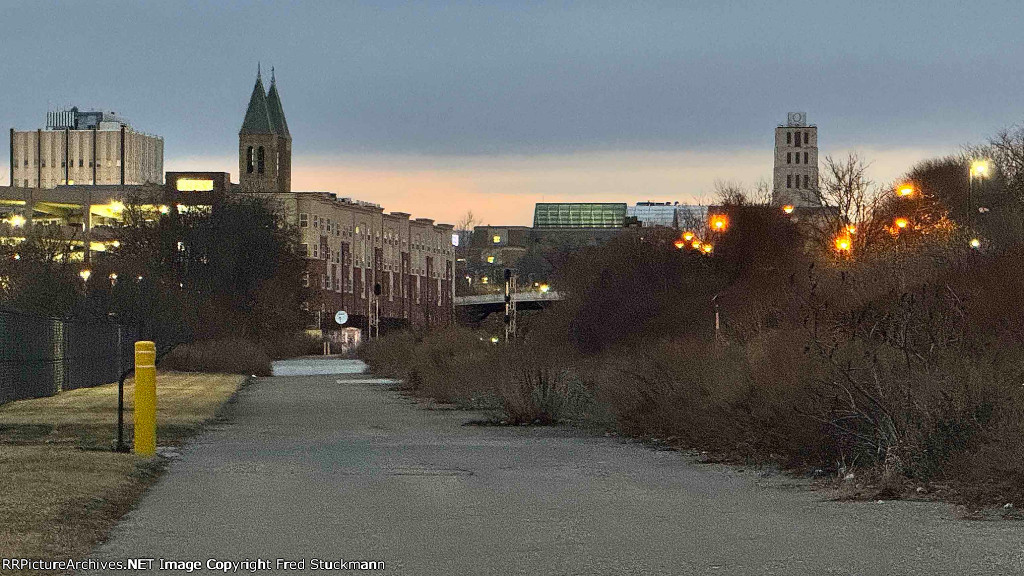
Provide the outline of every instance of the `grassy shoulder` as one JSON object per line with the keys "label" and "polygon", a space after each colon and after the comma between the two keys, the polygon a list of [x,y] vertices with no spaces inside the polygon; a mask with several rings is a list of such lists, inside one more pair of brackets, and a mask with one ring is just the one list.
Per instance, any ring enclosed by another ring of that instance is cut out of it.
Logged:
{"label": "grassy shoulder", "polygon": [[[0,406],[0,492],[6,495],[0,510],[0,547],[7,557],[48,559],[85,557],[158,476],[163,466],[158,460],[111,452],[116,433],[117,411],[117,384],[68,391],[53,397],[19,401]],[[246,379],[239,375],[162,372],[158,374],[157,395],[158,446],[178,446],[216,416]],[[125,388],[126,420],[125,437],[130,446],[132,437],[131,416],[134,382],[128,379]]]}

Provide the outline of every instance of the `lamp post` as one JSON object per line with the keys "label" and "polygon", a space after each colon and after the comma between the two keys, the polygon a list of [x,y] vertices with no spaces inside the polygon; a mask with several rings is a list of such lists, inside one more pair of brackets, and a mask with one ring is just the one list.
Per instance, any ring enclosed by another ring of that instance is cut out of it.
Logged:
{"label": "lamp post", "polygon": [[714,311],[714,342],[716,346],[720,343],[720,313],[718,300],[717,300],[721,293],[718,293],[713,296],[711,300]]}

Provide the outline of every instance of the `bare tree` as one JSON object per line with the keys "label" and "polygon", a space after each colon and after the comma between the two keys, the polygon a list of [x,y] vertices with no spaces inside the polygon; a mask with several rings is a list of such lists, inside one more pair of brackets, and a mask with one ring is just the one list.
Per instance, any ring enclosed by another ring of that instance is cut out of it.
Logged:
{"label": "bare tree", "polygon": [[457,222],[455,226],[456,231],[470,231],[479,223],[472,211],[473,210],[468,210]]}
{"label": "bare tree", "polygon": [[772,185],[768,180],[761,178],[757,183],[751,195],[751,202],[756,205],[767,206],[771,204],[772,198]]}
{"label": "bare tree", "polygon": [[745,205],[749,203],[748,196],[741,183],[730,181],[716,180],[714,184],[714,195],[720,205],[734,206]]}
{"label": "bare tree", "polygon": [[824,159],[820,178],[819,191],[824,208],[817,219],[815,229],[819,240],[826,248],[830,248],[837,234],[849,234],[851,245],[855,250],[864,248],[879,238],[884,231],[884,226],[875,216],[884,197],[884,191],[867,177],[867,173],[870,163],[866,162],[855,153],[851,153],[839,159],[828,156]]}

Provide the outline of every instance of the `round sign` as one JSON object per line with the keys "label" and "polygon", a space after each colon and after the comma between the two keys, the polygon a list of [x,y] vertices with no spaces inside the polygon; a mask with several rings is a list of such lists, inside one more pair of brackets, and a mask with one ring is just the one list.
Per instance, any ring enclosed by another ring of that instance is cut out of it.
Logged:
{"label": "round sign", "polygon": [[346,323],[348,319],[348,315],[346,311],[338,311],[334,318],[337,324],[342,325]]}

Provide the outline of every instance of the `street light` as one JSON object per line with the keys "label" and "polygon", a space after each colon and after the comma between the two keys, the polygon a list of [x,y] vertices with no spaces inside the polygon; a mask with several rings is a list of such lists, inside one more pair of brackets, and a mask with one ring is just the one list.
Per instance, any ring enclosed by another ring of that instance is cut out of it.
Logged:
{"label": "street light", "polygon": [[723,214],[712,216],[711,221],[711,225],[714,231],[721,232],[726,230],[728,226],[728,217]]}
{"label": "street light", "polygon": [[898,190],[899,195],[902,197],[909,197],[913,195],[915,190],[911,184],[903,184]]}
{"label": "street light", "polygon": [[975,178],[986,178],[990,168],[988,159],[980,159],[972,162],[969,171],[969,187],[967,199],[967,209],[968,225],[973,224],[973,206],[972,202],[973,190],[973,182]]}
{"label": "street light", "polygon": [[686,246],[686,242],[685,241],[681,239],[676,239],[673,244],[676,248],[680,250],[682,249]]}
{"label": "street light", "polygon": [[897,218],[894,223],[897,228],[903,229],[907,227],[909,223],[907,219],[905,218]]}
{"label": "street light", "polygon": [[849,236],[844,234],[836,237],[834,241],[835,249],[840,253],[849,253],[852,248],[852,242]]}
{"label": "street light", "polygon": [[980,248],[981,244],[980,240],[977,238],[972,238],[969,243],[971,247],[972,248],[976,250]]}
{"label": "street light", "polygon": [[690,231],[686,231],[683,235],[683,239],[687,242],[691,242],[695,235],[694,233]]}
{"label": "street light", "polygon": [[15,214],[10,217],[9,221],[11,225],[17,228],[23,226],[26,222],[26,218],[19,214]]}
{"label": "street light", "polygon": [[83,269],[79,274],[83,281],[88,281],[88,280],[91,275],[91,270],[87,269]]}
{"label": "street light", "polygon": [[793,205],[786,205],[782,207],[783,212],[786,214],[792,214],[795,208]]}
{"label": "street light", "polygon": [[989,162],[986,160],[977,160],[972,162],[971,169],[972,174],[979,177],[985,177],[989,169]]}

